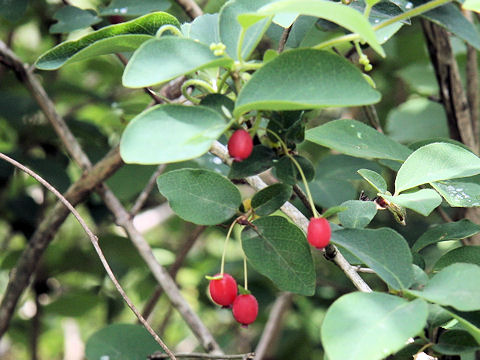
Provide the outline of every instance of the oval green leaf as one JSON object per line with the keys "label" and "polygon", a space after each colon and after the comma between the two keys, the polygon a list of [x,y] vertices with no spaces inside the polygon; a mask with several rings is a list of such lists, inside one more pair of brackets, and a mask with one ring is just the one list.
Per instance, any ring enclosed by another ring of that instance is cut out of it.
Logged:
{"label": "oval green leaf", "polygon": [[166,104],[153,107],[141,113],[130,122],[122,135],[120,146],[120,153],[125,163],[155,164],[176,162],[195,158],[201,156],[209,150],[213,142],[223,133],[226,128],[225,120],[217,111],[201,106],[187,106]]}
{"label": "oval green leaf", "polygon": [[434,190],[430,189],[422,189],[417,191],[393,196],[382,194],[382,197],[397,205],[410,209],[425,216],[427,216],[437,207],[441,204],[442,200],[441,196]]}
{"label": "oval green leaf", "polygon": [[106,327],[98,331],[91,335],[87,342],[85,352],[88,360],[98,360],[107,358],[110,360],[143,360],[153,353],[162,349],[159,345],[147,331],[143,326],[131,324],[114,324]]}
{"label": "oval green leaf", "polygon": [[456,181],[447,180],[443,181],[435,182],[429,184],[436,189],[448,203],[452,207],[471,207],[480,206],[480,184],[474,182],[462,181]]}
{"label": "oval green leaf", "polygon": [[432,143],[418,149],[409,156],[399,170],[395,182],[395,190],[396,194],[419,185],[436,181],[471,176],[475,175],[480,173],[480,159],[474,154],[462,147],[447,143]]}
{"label": "oval green leaf", "polygon": [[399,234],[395,231],[389,228],[373,229],[348,229],[332,232],[332,242],[341,247],[346,249],[368,266],[375,271],[375,273],[391,287],[398,290],[402,289],[406,289],[413,283],[414,277],[412,266],[412,256],[406,240]]}
{"label": "oval green leaf", "polygon": [[336,3],[322,0],[281,0],[267,5],[259,9],[258,13],[265,15],[275,15],[285,13],[291,13],[318,17],[335,23],[359,35],[364,40],[379,54],[384,57],[385,53],[378,42],[373,29],[369,22],[362,14],[348,6],[340,3]]}
{"label": "oval green leaf", "polygon": [[131,16],[139,16],[147,14],[156,11],[165,11],[170,8],[171,4],[169,0],[144,0],[140,1],[136,0],[112,0],[106,8],[100,10],[100,14],[104,16],[112,15]]}
{"label": "oval green leaf", "polygon": [[381,194],[385,194],[387,191],[387,186],[386,182],[382,176],[376,172],[368,169],[361,169],[356,172],[360,175]]}
{"label": "oval green leaf", "polygon": [[449,314],[459,322],[459,325],[469,332],[476,340],[480,345],[480,311],[472,312],[463,312],[456,310],[452,308],[447,308],[449,310],[445,309]]}
{"label": "oval green leaf", "polygon": [[[262,6],[273,0],[234,0],[228,2],[221,10],[219,14],[219,34],[222,43],[226,45],[226,51],[233,59],[238,60],[237,51],[238,44],[242,28],[238,20],[239,15],[247,13],[255,12]],[[257,17],[256,22],[246,29],[243,41],[243,45],[241,51],[241,55],[244,60],[248,58],[255,48],[270,24],[270,19],[261,19]]]}
{"label": "oval green leaf", "polygon": [[437,242],[453,240],[460,240],[474,235],[480,232],[480,226],[467,219],[463,219],[459,221],[442,224],[431,228],[421,235],[412,247],[412,250],[417,252],[429,245],[437,243]]}
{"label": "oval green leaf", "polygon": [[254,209],[256,214],[261,216],[265,216],[270,214],[274,212],[280,208],[290,197],[292,193],[292,187],[284,184],[277,183],[269,186],[261,190],[254,195],[251,202],[251,205]]}
{"label": "oval green leaf", "polygon": [[438,271],[446,267],[455,263],[466,263],[475,264],[480,266],[480,246],[463,246],[448,252],[444,255],[435,263],[434,267],[434,271]]}
{"label": "oval green leaf", "polygon": [[363,228],[368,225],[373,218],[377,212],[377,208],[374,202],[370,201],[350,200],[345,202],[340,205],[342,207],[346,207],[347,209],[339,213],[338,217],[342,225],[347,228]]}
{"label": "oval green leaf", "polygon": [[425,325],[428,313],[428,305],[420,299],[410,302],[399,297],[381,293],[366,293],[356,292],[343,296],[334,302],[326,314],[321,329],[321,340],[329,360],[343,360],[347,359],[364,360],[381,360],[404,347],[408,339],[418,334]]}
{"label": "oval green leaf", "polygon": [[[274,173],[275,177],[285,184],[294,185],[298,181],[303,180],[296,166],[291,159],[287,156],[283,156],[279,161],[275,163],[274,167],[275,171]],[[315,176],[315,170],[313,164],[306,158],[298,155],[294,155],[294,159],[296,160],[303,172],[307,182],[309,182],[313,180]]]}
{"label": "oval green leaf", "polygon": [[[325,51],[312,49],[297,49],[284,52],[255,72],[239,93],[234,113],[235,117],[252,110],[297,110],[319,108],[330,106],[352,106],[376,103],[380,100],[380,93],[372,88],[364,78],[359,70],[345,59],[339,56]],[[297,91],[292,91],[293,87]]]}
{"label": "oval green leaf", "polygon": [[85,28],[91,25],[96,24],[102,21],[101,17],[96,16],[96,12],[92,10],[84,10],[74,6],[67,5],[61,8],[54,14],[53,18],[57,20],[58,22],[52,25],[49,29],[50,33],[68,33],[73,31],[79,29]]}
{"label": "oval green leaf", "polygon": [[480,275],[480,266],[472,264],[460,263],[455,263],[443,269],[432,277],[425,286],[422,291],[411,290],[412,293],[420,297],[437,304],[445,306],[451,306],[456,309],[462,311],[471,311],[480,310]]}
{"label": "oval green leaf", "polygon": [[233,162],[229,173],[228,177],[232,179],[241,179],[250,176],[256,175],[270,168],[274,164],[274,160],[276,156],[275,152],[271,148],[261,145],[255,145],[252,152],[248,158],[240,162],[236,161]]}
{"label": "oval green leaf", "polygon": [[192,39],[184,38],[173,36],[166,36],[159,39],[152,39],[142,44],[134,54],[128,63],[124,71],[122,80],[124,87],[137,88],[151,86],[163,83],[182,75],[206,68],[220,66],[229,66],[234,60],[221,56],[215,56],[208,46]]}
{"label": "oval green leaf", "polygon": [[442,333],[439,338],[437,343],[432,347],[434,351],[441,353],[441,354],[454,355],[467,352],[473,352],[480,348],[479,344],[478,344],[473,336],[467,332],[462,330],[449,330],[449,331]]}
{"label": "oval green leaf", "polygon": [[213,225],[221,223],[229,219],[235,215],[241,203],[241,195],[237,188],[226,178],[212,171],[200,169],[182,169],[171,171],[158,177],[157,184],[160,193],[166,197],[173,211],[184,220],[201,225]]}
{"label": "oval green leaf", "polygon": [[306,140],[310,141],[323,146],[331,148],[345,154],[362,158],[370,158],[385,159],[403,161],[411,154],[411,150],[404,146],[392,140],[388,137],[372,128],[358,121],[350,119],[343,119],[329,122],[323,125],[311,129],[306,132]]}
{"label": "oval green leaf", "polygon": [[180,25],[177,19],[169,14],[161,12],[157,12],[140,17],[131,21],[110,26],[108,26],[84,36],[77,40],[64,42],[58,45],[45,53],[38,58],[35,65],[38,69],[45,70],[55,70],[66,64],[84,60],[92,57],[119,52],[128,52],[133,51],[139,47],[142,43],[152,38],[160,27],[164,25],[173,25],[179,27]]}
{"label": "oval green leaf", "polygon": [[304,234],[298,227],[282,217],[276,216],[268,216],[254,221],[253,224],[256,228],[246,228],[242,233],[242,247],[249,261],[257,271],[271,279],[280,290],[287,291],[304,295],[313,295],[315,291],[315,274],[312,256]]}

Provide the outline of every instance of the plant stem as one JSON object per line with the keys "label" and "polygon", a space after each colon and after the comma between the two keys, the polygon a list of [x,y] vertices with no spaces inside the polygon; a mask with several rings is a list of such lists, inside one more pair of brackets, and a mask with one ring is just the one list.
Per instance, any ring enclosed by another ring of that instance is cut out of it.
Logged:
{"label": "plant stem", "polygon": [[163,34],[164,32],[168,31],[172,32],[175,36],[183,37],[183,33],[176,27],[172,25],[168,24],[161,26],[157,31],[155,36],[156,38],[160,38]]}
{"label": "plant stem", "polygon": [[242,53],[242,49],[245,36],[246,32],[246,28],[242,27],[242,29],[239,35],[239,37],[237,45],[237,57],[240,64],[243,65]]}
{"label": "plant stem", "polygon": [[228,230],[224,244],[224,247],[221,262],[221,269],[220,273],[223,277],[224,272],[224,268],[225,260],[226,255],[227,245],[233,229],[237,221],[236,219],[230,226]]}
{"label": "plant stem", "polygon": [[[374,31],[381,29],[399,21],[416,16],[452,1],[453,0],[433,0],[435,1],[428,2],[396,16],[377,25],[372,27]],[[349,34],[328,40],[317,45],[312,48],[320,49],[333,46],[339,43],[347,42],[356,40],[360,39],[360,35],[356,34]]]}
{"label": "plant stem", "polygon": [[182,84],[181,91],[184,96],[194,104],[197,104],[201,101],[187,93],[187,88],[193,85],[193,86],[198,87],[196,86],[201,87],[205,89],[210,93],[214,93],[216,92],[210,84],[203,80],[195,79],[189,79]]}
{"label": "plant stem", "polygon": [[248,282],[247,265],[247,261],[245,253],[244,255],[244,286],[245,290],[248,290]]}
{"label": "plant stem", "polygon": [[316,218],[320,217],[316,209],[307,181],[302,168],[295,158],[290,154],[287,145],[283,141],[276,133],[271,130],[267,128],[261,128],[263,129],[271,134],[279,141],[286,156],[289,157],[292,162],[296,167],[301,177],[304,184],[308,200],[314,217]]}

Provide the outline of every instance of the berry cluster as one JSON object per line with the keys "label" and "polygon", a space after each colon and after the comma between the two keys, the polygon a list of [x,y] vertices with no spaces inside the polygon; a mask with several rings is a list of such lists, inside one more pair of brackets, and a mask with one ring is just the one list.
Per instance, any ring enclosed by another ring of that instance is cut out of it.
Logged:
{"label": "berry cluster", "polygon": [[245,326],[246,326],[254,322],[258,313],[258,303],[255,297],[250,294],[243,294],[237,295],[237,284],[235,280],[231,275],[224,273],[223,276],[220,274],[214,275],[216,279],[210,280],[209,290],[212,300],[219,305],[226,307],[232,306],[233,315],[237,322]]}

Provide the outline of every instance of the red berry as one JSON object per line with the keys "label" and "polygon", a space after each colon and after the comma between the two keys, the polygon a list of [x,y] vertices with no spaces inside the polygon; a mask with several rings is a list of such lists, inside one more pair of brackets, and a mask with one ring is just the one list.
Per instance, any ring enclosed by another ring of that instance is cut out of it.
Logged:
{"label": "red berry", "polygon": [[[234,301],[237,295],[237,284],[235,280],[230,274],[224,273],[222,279],[215,280],[211,280],[209,285],[209,289],[212,300],[216,303],[223,306],[227,306],[231,305]],[[221,276],[218,274],[214,276]]]}
{"label": "red berry", "polygon": [[125,18],[123,16],[119,15],[113,15],[109,17],[109,20],[111,24],[116,24],[125,22]]}
{"label": "red berry", "polygon": [[311,218],[308,226],[307,235],[307,239],[310,244],[315,247],[320,249],[324,248],[329,244],[331,235],[331,229],[328,221],[324,218]]}
{"label": "red berry", "polygon": [[253,148],[253,141],[248,132],[244,129],[240,129],[235,131],[230,138],[228,142],[228,149],[230,156],[234,158],[237,161],[241,161],[249,157],[252,152]]}
{"label": "red berry", "polygon": [[237,296],[233,304],[233,315],[237,322],[238,322],[245,326],[250,324],[254,322],[257,316],[258,312],[258,303],[256,299],[253,295],[249,294],[246,294]]}

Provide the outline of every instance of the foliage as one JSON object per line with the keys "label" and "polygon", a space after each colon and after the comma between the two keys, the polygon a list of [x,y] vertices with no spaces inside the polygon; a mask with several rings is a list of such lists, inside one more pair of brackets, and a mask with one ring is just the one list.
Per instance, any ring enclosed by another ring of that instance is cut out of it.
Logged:
{"label": "foliage", "polygon": [[[454,3],[447,0],[390,1],[264,0],[198,1],[208,13],[191,20],[177,2],[122,0],[66,3],[0,0],[1,35],[26,63],[33,63],[50,98],[92,163],[117,147],[124,164],[106,183],[128,209],[149,182],[156,187],[140,210],[169,207],[170,220],[158,220],[152,229],[144,230],[143,214],[131,214],[153,250],[153,261],[178,271],[177,282],[187,300],[227,354],[253,351],[276,297],[281,291],[294,293],[292,309],[286,313],[275,358],[380,359],[391,355],[395,359],[411,358],[420,350],[444,360],[451,354],[470,359],[480,348],[480,243],[474,238],[480,231],[478,209],[480,202],[480,164],[476,118],[465,124],[450,114],[444,97],[440,105],[431,101],[439,91],[432,68],[439,73],[439,63],[429,64],[426,42],[416,37],[428,20],[450,31],[454,60],[463,65],[467,54],[480,48],[480,33],[459,9],[479,11],[477,2]],[[38,264],[31,292],[23,297],[8,332],[8,357],[24,360],[31,351],[41,358],[60,359],[70,331],[61,334],[63,318],[68,318],[86,342],[87,359],[142,359],[161,348],[139,325],[123,324],[133,321],[73,219],[67,220]],[[11,65],[0,48],[0,151],[27,165],[63,192],[83,176],[74,155],[46,120],[48,111],[19,69]],[[0,162],[0,286],[7,289],[9,271],[22,265],[20,258],[44,218],[58,210],[51,195],[33,181]],[[136,304],[154,304],[156,281],[135,248],[113,222],[100,191],[89,194],[80,209],[97,234],[112,269]],[[225,269],[244,283],[243,293],[253,293],[259,302],[259,318],[246,330],[233,327],[226,310],[214,308],[206,293],[206,277]],[[161,298],[149,321],[172,350],[185,343],[189,350],[201,350],[180,315],[171,309],[184,306],[172,299]],[[323,252],[308,245],[305,235],[309,217],[317,217],[317,211],[328,219],[332,228],[331,243]],[[232,160],[224,147],[233,131],[246,129],[254,142],[253,153],[243,161]],[[469,126],[474,135],[473,146],[464,134]],[[188,239],[192,232],[201,231],[209,226],[199,238]],[[33,349],[25,346],[33,338]]]}

